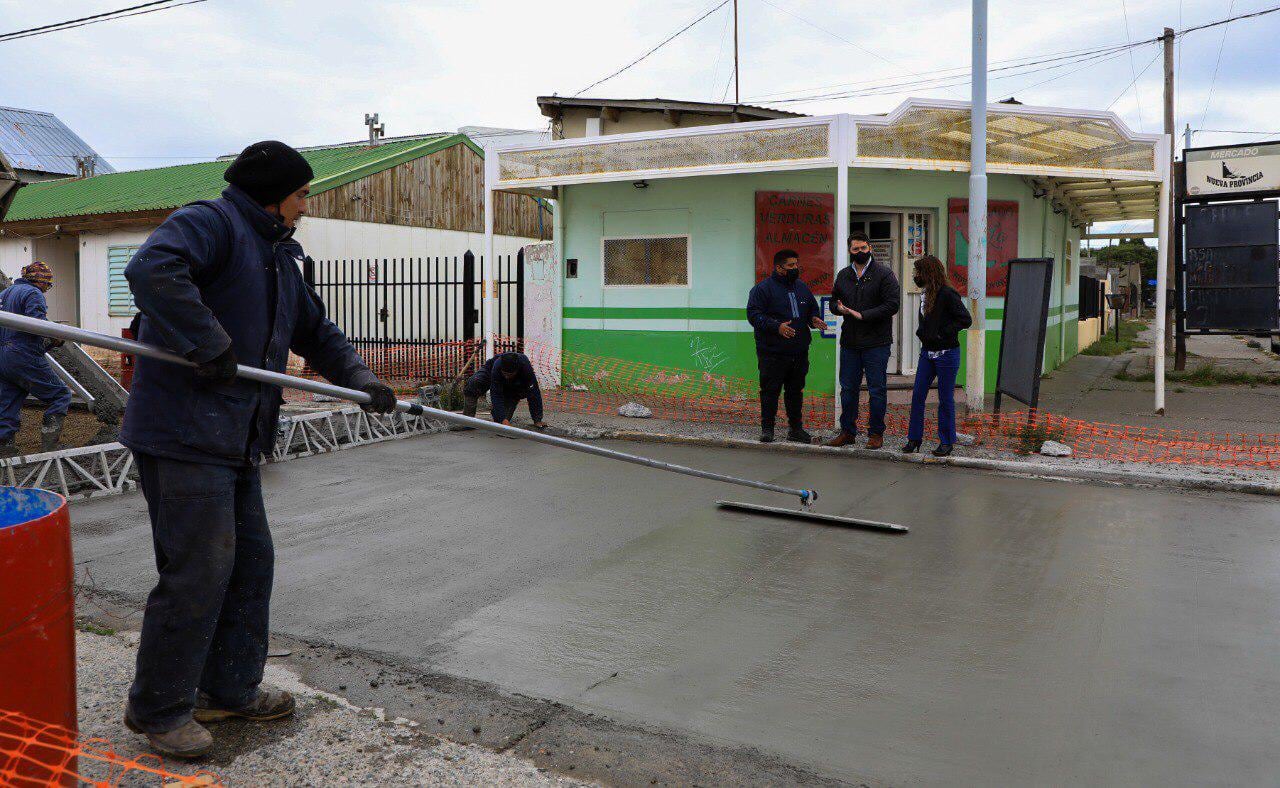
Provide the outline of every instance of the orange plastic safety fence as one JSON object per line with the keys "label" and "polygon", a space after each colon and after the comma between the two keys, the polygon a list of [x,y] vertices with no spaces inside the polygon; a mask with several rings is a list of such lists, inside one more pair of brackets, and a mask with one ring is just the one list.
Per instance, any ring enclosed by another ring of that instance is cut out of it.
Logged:
{"label": "orange plastic safety fence", "polygon": [[[500,350],[520,348],[530,359],[541,380],[558,382],[558,386],[544,386],[543,396],[549,411],[614,416],[626,402],[638,402],[651,410],[654,418],[668,421],[750,426],[760,423],[759,380],[562,350],[511,337],[499,337],[495,343]],[[986,449],[1015,453],[1035,452],[1046,439],[1070,445],[1076,457],[1122,461],[1250,469],[1280,469],[1280,434],[1231,434],[1179,429],[1088,422],[1043,412],[1017,411],[999,415],[979,414],[960,420],[959,431],[975,436]],[[404,391],[424,383],[466,378],[483,360],[478,340],[431,346],[394,346],[363,349],[362,354],[376,374]],[[836,402],[832,395],[806,392],[804,403],[805,424],[822,428],[835,424]],[[910,406],[891,404],[886,415],[886,434],[906,435]],[[932,425],[935,409],[931,405],[928,419]]]}
{"label": "orange plastic safety fence", "polygon": [[222,786],[223,782],[215,774],[202,770],[186,775],[170,770],[159,756],[148,754],[129,757],[113,752],[110,742],[100,739],[83,739],[73,732],[61,727],[37,721],[17,712],[0,710],[0,786],[41,786],[82,784],[104,788],[124,785],[154,784],[159,785]]}

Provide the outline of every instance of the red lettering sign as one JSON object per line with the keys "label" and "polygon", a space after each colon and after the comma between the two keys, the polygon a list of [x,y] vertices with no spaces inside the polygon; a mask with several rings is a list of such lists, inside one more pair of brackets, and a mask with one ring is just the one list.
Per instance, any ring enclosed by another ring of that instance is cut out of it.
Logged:
{"label": "red lettering sign", "polygon": [[[1003,298],[1006,294],[1009,261],[1018,257],[1018,203],[1014,201],[988,201],[987,263],[987,296]],[[967,297],[968,279],[968,199],[958,198],[948,200],[948,269],[952,285],[963,295]]]}
{"label": "red lettering sign", "polygon": [[830,294],[833,279],[834,259],[834,196],[829,193],[814,193],[759,191],[755,193],[755,264],[757,282],[773,273],[773,254],[784,249],[792,249],[799,254],[801,277],[817,296]]}

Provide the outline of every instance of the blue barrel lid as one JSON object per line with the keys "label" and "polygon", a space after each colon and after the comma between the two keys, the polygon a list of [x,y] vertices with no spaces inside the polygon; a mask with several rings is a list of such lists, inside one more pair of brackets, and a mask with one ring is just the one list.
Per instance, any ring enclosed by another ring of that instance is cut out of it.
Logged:
{"label": "blue barrel lid", "polygon": [[38,489],[9,487],[0,487],[0,529],[22,524],[44,517],[55,511],[64,503],[62,495]]}

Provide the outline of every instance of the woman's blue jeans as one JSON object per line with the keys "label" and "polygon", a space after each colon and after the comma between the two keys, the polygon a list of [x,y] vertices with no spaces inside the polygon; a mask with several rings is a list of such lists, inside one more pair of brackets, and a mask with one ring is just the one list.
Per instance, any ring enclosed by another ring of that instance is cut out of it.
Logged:
{"label": "woman's blue jeans", "polygon": [[954,348],[945,351],[937,358],[930,358],[928,351],[922,350],[918,361],[913,392],[908,437],[912,441],[923,441],[925,404],[930,387],[936,377],[938,386],[938,431],[940,444],[954,444],[956,440],[955,405],[954,395],[956,378],[960,364],[960,349]]}

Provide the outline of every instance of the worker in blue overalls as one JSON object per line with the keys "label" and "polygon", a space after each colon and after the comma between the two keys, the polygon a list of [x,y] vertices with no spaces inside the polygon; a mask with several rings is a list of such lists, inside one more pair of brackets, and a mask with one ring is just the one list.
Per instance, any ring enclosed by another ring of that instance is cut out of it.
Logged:
{"label": "worker in blue overalls", "polygon": [[[57,377],[44,353],[49,347],[61,345],[61,341],[48,339],[6,328],[0,328],[0,458],[18,455],[15,438],[21,423],[21,408],[28,395],[33,395],[46,406],[41,427],[41,447],[44,452],[58,449],[64,420],[72,399],[70,389]],[[45,263],[36,261],[22,269],[21,277],[0,294],[0,311],[46,320],[48,308],[45,293],[53,287],[53,273]]]}

